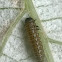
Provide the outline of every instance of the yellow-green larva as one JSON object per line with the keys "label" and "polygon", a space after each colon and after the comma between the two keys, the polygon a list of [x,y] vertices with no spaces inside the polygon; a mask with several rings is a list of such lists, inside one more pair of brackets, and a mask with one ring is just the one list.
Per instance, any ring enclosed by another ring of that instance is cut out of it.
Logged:
{"label": "yellow-green larva", "polygon": [[42,44],[40,40],[40,38],[38,32],[38,26],[36,26],[35,20],[34,20],[31,18],[27,18],[25,21],[25,28],[28,35],[29,40],[33,48],[35,55],[36,56],[39,58],[39,62],[43,62],[44,60],[44,52]]}

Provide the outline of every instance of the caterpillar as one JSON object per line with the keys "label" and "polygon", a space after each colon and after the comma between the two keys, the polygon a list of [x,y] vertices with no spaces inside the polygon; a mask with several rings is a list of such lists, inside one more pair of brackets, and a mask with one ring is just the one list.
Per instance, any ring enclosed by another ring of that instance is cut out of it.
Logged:
{"label": "caterpillar", "polygon": [[40,27],[36,26],[35,20],[31,18],[27,18],[25,21],[25,28],[30,42],[33,48],[33,50],[35,54],[35,55],[39,60],[39,62],[43,62],[44,60],[44,52],[42,44],[40,40],[39,34],[38,31],[39,29],[38,28]]}

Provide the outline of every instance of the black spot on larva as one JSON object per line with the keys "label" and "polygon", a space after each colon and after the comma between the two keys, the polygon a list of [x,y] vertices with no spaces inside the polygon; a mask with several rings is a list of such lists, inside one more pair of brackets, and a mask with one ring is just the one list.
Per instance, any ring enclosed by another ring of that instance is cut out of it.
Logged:
{"label": "black spot on larva", "polygon": [[30,21],[34,22],[36,20],[32,21],[34,20],[30,17],[31,18],[26,18],[25,22],[32,22]]}
{"label": "black spot on larva", "polygon": [[28,17],[25,21],[25,27],[27,34],[27,35],[29,39],[29,41],[31,44],[36,57],[38,58],[39,62],[43,62],[44,60],[44,52],[42,42],[40,41],[39,34],[37,28],[39,28],[36,24],[34,20],[35,19],[29,18]]}

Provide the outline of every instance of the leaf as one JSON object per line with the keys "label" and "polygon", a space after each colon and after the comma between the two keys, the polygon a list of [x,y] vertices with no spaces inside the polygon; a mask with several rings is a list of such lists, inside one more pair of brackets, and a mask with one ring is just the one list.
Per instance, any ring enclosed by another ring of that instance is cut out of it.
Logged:
{"label": "leaf", "polygon": [[[1,9],[0,7],[0,16],[1,14],[0,21],[1,19],[0,23],[1,27],[0,25],[0,56],[1,54],[0,59],[0,61],[3,62],[37,62],[37,61],[33,55],[34,55],[30,47],[29,46],[28,40],[24,38],[26,37],[24,27],[24,21],[26,17],[28,17],[26,13],[29,13],[29,16],[36,20],[35,22],[37,26],[38,25],[40,29],[40,31],[38,31],[40,36],[41,41],[43,45],[45,54],[47,59],[45,60],[45,62],[46,62],[46,60],[48,60],[48,62],[62,62],[62,56],[61,58],[62,54],[61,53],[62,48],[61,44],[62,46],[61,33],[61,17],[62,19],[61,14],[62,14],[61,7],[61,5],[60,7],[61,3],[60,1],[42,0],[8,0],[4,1],[5,0],[1,1],[0,2],[1,4],[0,5]],[[58,4],[59,2],[60,4]],[[58,36],[57,34],[58,32]],[[56,5],[57,4],[59,5]]]}

